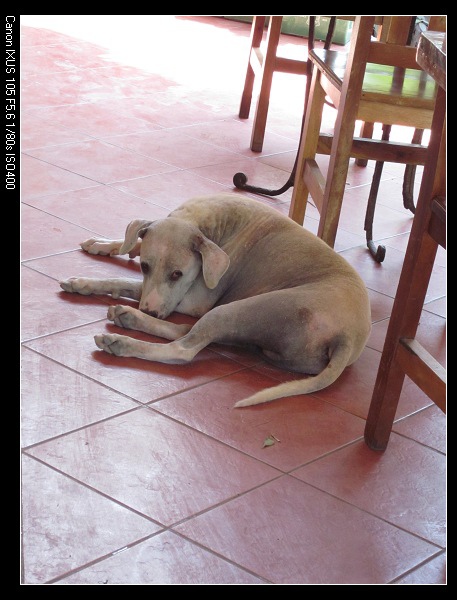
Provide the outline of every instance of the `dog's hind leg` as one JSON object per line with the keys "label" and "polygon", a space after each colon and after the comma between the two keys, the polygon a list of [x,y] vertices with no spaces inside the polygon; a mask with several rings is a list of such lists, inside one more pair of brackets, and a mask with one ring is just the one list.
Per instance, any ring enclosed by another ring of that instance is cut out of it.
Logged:
{"label": "dog's hind leg", "polygon": [[[135,357],[147,360],[168,363],[183,363],[191,361],[201,350],[213,342],[233,344],[247,344],[261,347],[260,339],[266,340],[270,338],[269,331],[263,330],[258,321],[259,308],[259,297],[244,299],[214,308],[202,316],[190,329],[186,334],[166,344],[160,343],[151,343],[116,334],[102,334],[95,336],[96,345],[101,349],[107,352],[118,356]],[[142,324],[148,323],[147,332],[158,335],[160,320],[148,321],[142,318],[138,321]],[[260,300],[260,304],[267,305],[272,294],[264,294]],[[115,309],[111,311],[111,316],[116,324]],[[269,347],[271,355],[274,351],[274,347]],[[174,331],[170,328],[168,334]]]}
{"label": "dog's hind leg", "polygon": [[[146,342],[118,334],[99,334],[94,337],[97,347],[108,353],[119,356],[140,358],[146,360],[174,364],[190,362],[200,351],[214,341],[223,341],[227,335],[230,339],[230,331],[233,319],[231,304],[211,310],[192,326],[184,326],[188,328],[188,332],[181,337],[172,338],[173,334],[182,333],[183,325],[179,331],[178,326],[150,317],[141,318],[136,321],[135,327],[140,325],[139,329],[155,335],[159,335],[174,340],[169,343],[154,343]],[[116,317],[116,308],[107,314],[116,323],[116,318],[120,319],[117,324],[122,324],[122,312]],[[130,311],[128,314],[137,318],[135,314]]]}
{"label": "dog's hind leg", "polygon": [[146,342],[125,336],[116,334],[99,334],[94,337],[97,347],[106,352],[117,356],[132,357],[140,358],[145,360],[173,364],[178,364],[190,362],[199,351],[207,345],[204,341],[197,345],[194,344],[190,347],[183,342],[186,338],[188,334],[176,340],[166,343],[154,343]]}

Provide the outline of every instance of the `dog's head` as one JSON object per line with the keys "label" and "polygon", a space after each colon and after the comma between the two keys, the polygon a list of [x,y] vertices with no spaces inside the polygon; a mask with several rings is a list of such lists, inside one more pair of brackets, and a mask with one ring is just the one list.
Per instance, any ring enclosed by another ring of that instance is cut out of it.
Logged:
{"label": "dog's head", "polygon": [[128,254],[141,237],[140,262],[143,279],[142,293],[139,305],[140,310],[158,318],[164,319],[175,310],[191,287],[198,278],[203,278],[204,284],[210,289],[214,289],[228,268],[230,260],[227,254],[206,236],[195,226],[180,219],[169,217],[155,222],[139,220],[132,221],[127,227],[124,242],[118,254]]}

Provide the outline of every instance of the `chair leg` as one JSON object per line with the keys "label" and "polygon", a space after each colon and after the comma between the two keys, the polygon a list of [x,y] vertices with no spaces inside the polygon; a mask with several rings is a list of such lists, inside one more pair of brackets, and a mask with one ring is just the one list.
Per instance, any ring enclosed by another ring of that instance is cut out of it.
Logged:
{"label": "chair leg", "polygon": [[266,125],[272,81],[275,68],[277,49],[281,32],[282,16],[270,16],[266,43],[267,47],[264,58],[262,69],[261,84],[254,120],[251,139],[251,150],[258,152],[262,151]]}
{"label": "chair leg", "polygon": [[334,247],[345,188],[354,135],[355,125],[357,117],[365,71],[365,67],[369,52],[371,33],[368,27],[369,23],[374,23],[374,17],[366,16],[357,21],[352,33],[353,39],[350,50],[342,85],[341,96],[336,120],[328,170],[322,205],[318,230],[318,236],[326,242],[330,247]]}
{"label": "chair leg", "polygon": [[[289,177],[286,182],[281,188],[274,190],[257,186],[249,185],[247,176],[242,172],[236,173],[233,178],[233,182],[236,188],[255,193],[271,196],[275,196],[280,195],[294,185],[296,171],[298,159],[298,150],[297,152],[293,167]],[[304,125],[308,99],[310,94],[312,75],[312,62],[307,59],[306,68],[306,83],[304,109],[301,126],[300,135],[299,139],[301,140],[303,135]],[[315,16],[310,16],[308,39],[308,53],[314,46]],[[333,35],[334,26],[331,30],[329,25],[329,36]],[[330,45],[331,37],[329,37],[328,45]]]}
{"label": "chair leg", "polygon": [[[387,334],[368,414],[365,429],[365,441],[372,450],[384,451],[387,446],[393,425],[405,377],[405,369],[400,359],[401,342],[403,338],[414,339],[433,267],[437,244],[430,236],[423,240],[416,243],[417,251],[414,253],[408,248],[390,320]],[[407,262],[409,252],[412,258]]]}
{"label": "chair leg", "polygon": [[255,72],[252,66],[252,55],[260,46],[263,36],[264,27],[266,18],[265,16],[254,16],[251,29],[250,46],[250,50],[245,82],[240,105],[239,113],[239,117],[243,119],[249,118],[253,90],[255,79]]}
{"label": "chair leg", "polygon": [[[430,384],[431,375],[437,372],[436,365],[425,377],[411,359],[419,356],[410,352],[415,338],[436,255],[438,244],[429,233],[433,199],[437,196],[445,196],[446,180],[446,128],[445,124],[446,98],[445,92],[439,88],[432,125],[432,132],[418,201],[403,265],[391,315],[365,427],[365,442],[370,448],[383,452],[388,444],[404,380],[406,373],[422,389],[445,411],[445,382],[435,385]],[[406,353],[404,347],[409,348]]]}
{"label": "chair leg", "polygon": [[[294,185],[299,154],[298,149],[295,159],[294,165],[287,181],[281,188],[274,190],[248,184],[248,179],[244,172],[240,172],[236,173],[233,178],[233,183],[237,189],[270,196],[275,196],[280,195]],[[303,134],[308,100],[310,93],[313,67],[311,61],[307,59],[306,68],[306,85],[304,109],[299,140],[300,147]],[[315,32],[315,25],[316,17],[312,15],[309,18],[308,44],[308,54],[314,48]],[[324,46],[325,49],[329,49],[331,45],[336,24],[336,16],[331,16]],[[302,222],[304,217],[300,217],[300,211],[291,208],[290,215],[295,214],[297,219]]]}
{"label": "chair leg", "polygon": [[310,161],[314,161],[317,151],[320,130],[322,119],[322,113],[325,101],[325,92],[320,84],[320,71],[314,68],[313,73],[304,121],[303,130],[297,155],[293,191],[289,211],[289,217],[298,223],[303,225],[309,191],[308,184],[305,180],[304,176],[307,163],[309,169]]}
{"label": "chair leg", "polygon": [[[361,135],[362,138],[370,139],[373,137],[374,127],[374,123],[370,122],[364,122],[362,126]],[[356,158],[355,163],[357,166],[366,167],[368,163],[368,159],[357,159]]]}

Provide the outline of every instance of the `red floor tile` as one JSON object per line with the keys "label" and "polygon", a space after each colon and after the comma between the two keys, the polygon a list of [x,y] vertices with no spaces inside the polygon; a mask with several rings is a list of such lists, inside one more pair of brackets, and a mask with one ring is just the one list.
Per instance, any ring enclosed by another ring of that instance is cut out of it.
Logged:
{"label": "red floor tile", "polygon": [[[340,227],[350,232],[365,234],[364,226],[365,222],[367,205],[370,189],[369,185],[351,187],[345,191],[339,224]],[[383,239],[388,236],[395,236],[410,232],[412,223],[413,215],[409,211],[392,208],[381,203],[377,203],[372,225],[373,229],[373,240]],[[399,200],[399,209],[401,206],[401,197]],[[401,194],[401,188],[399,190]]]}
{"label": "red floor tile", "polygon": [[75,71],[82,69],[97,67],[106,64],[103,55],[104,49],[99,47],[98,52],[94,50],[94,44],[85,43],[80,40],[74,40],[73,43],[57,44],[35,45],[34,53],[25,53],[21,62],[21,73],[33,76],[36,72],[49,74],[64,71]]}
{"label": "red floor tile", "polygon": [[54,147],[42,149],[29,150],[30,155],[47,162],[90,179],[95,183],[113,183],[122,179],[142,177],[153,173],[171,171],[173,167],[163,162],[120,148],[108,143],[97,140],[68,144],[65,149],[65,153],[59,148]]}
{"label": "red floor tile", "polygon": [[75,142],[86,140],[89,136],[83,133],[68,128],[68,121],[63,125],[59,125],[52,121],[45,118],[42,111],[30,111],[22,118],[21,129],[21,146],[23,151],[39,147],[43,147]]}
{"label": "red floor tile", "polygon": [[21,358],[21,437],[23,446],[28,446],[84,426],[137,406],[137,404],[103,386],[97,384],[24,347]]}
{"label": "red floor tile", "polygon": [[[364,247],[360,247],[349,249],[342,254],[356,269],[362,277],[365,283],[368,288],[388,295],[394,298],[395,296],[403,263],[404,253],[398,251],[393,248],[389,250],[383,263],[376,263],[371,255]],[[446,283],[446,270],[438,265],[434,265],[425,302],[428,302],[442,296]]]}
{"label": "red floor tile", "polygon": [[30,156],[23,154],[21,157],[21,167],[23,173],[27,173],[27,177],[22,177],[21,184],[21,196],[23,201],[27,201],[27,199],[48,194],[60,193],[65,191],[86,188],[96,185],[96,182],[90,179],[68,171],[57,166],[51,165],[47,163]]}
{"label": "red floor tile", "polygon": [[[424,347],[430,353],[445,367],[446,365],[446,319],[423,309],[418,327],[416,338]],[[368,344],[372,348],[382,351],[389,322],[389,318],[373,325],[372,332]]]}
{"label": "red floor tile", "polygon": [[[152,159],[161,156],[160,160],[176,168],[187,169],[219,163],[236,158],[236,154],[228,150],[208,144],[187,136],[187,129],[183,141],[183,132],[170,129],[161,130],[145,133],[139,133],[105,138],[105,142],[117,147],[122,148]],[[175,151],[179,145],[180,152]]]}
{"label": "red floor tile", "polygon": [[[148,403],[158,399],[240,370],[244,367],[236,362],[206,349],[201,351],[190,364],[174,365],[148,361],[137,358],[116,357],[98,349],[94,341],[94,335],[106,332],[110,332],[159,343],[165,343],[161,339],[117,327],[105,320],[93,323],[29,342],[27,346],[54,360],[143,403]],[[65,298],[58,300],[69,303],[69,313],[76,296],[72,294],[64,294]],[[97,314],[103,313],[106,317],[107,307],[97,307]]]}
{"label": "red floor tile", "polygon": [[68,35],[65,35],[52,30],[40,27],[38,23],[33,27],[26,26],[21,22],[21,45],[29,51],[30,51],[30,46],[43,45],[61,43],[65,44],[68,43],[69,39]]}
{"label": "red floor tile", "polygon": [[160,127],[149,122],[132,116],[125,112],[124,113],[113,110],[112,105],[108,100],[95,103],[79,104],[40,110],[40,114],[45,118],[54,123],[66,125],[71,122],[74,129],[86,135],[99,138],[106,136],[115,135],[139,131],[146,131],[156,129]]}
{"label": "red floor tile", "polygon": [[28,453],[130,508],[164,524],[170,524],[204,510],[272,479],[278,475],[278,471],[174,421],[168,419],[146,408],[142,408],[31,448]]}
{"label": "red floor tile", "polygon": [[445,463],[437,452],[393,433],[389,442],[388,451],[380,454],[369,449],[364,442],[359,442],[325,457],[317,463],[307,465],[293,473],[300,479],[345,501],[440,546],[444,546],[446,541],[446,499],[442,492],[446,481]]}
{"label": "red floor tile", "polygon": [[446,416],[437,406],[432,405],[395,423],[392,430],[411,439],[417,440],[420,443],[435,449],[440,452],[446,453]]}
{"label": "red floor tile", "polygon": [[447,317],[447,299],[444,295],[443,297],[433,300],[428,303],[424,305],[424,310],[443,317]]}
{"label": "red floor tile", "polygon": [[121,191],[143,199],[152,204],[160,206],[170,211],[175,209],[191,197],[234,190],[227,190],[217,183],[206,178],[200,177],[197,170],[176,170],[169,172],[156,174],[145,177],[116,182],[113,187]]}
{"label": "red floor tile", "polygon": [[[375,263],[366,246],[364,217],[375,162],[362,169],[351,161],[335,249],[357,269],[368,287],[374,328],[362,355],[333,385],[310,396],[298,396],[244,409],[233,409],[234,402],[259,389],[303,376],[272,367],[255,351],[212,343],[188,365],[169,365],[109,355],[97,349],[92,336],[105,330],[163,344],[165,340],[116,327],[106,319],[109,304],[138,305],[134,300],[63,293],[58,282],[71,276],[140,278],[139,258],[91,256],[80,249],[80,243],[91,236],[121,239],[132,218],[161,219],[188,198],[223,191],[245,194],[288,214],[292,188],[277,196],[241,192],[234,187],[233,175],[244,171],[250,184],[274,190],[286,184],[295,160],[302,114],[305,77],[276,72],[272,85],[263,152],[254,154],[249,147],[257,98],[254,92],[249,120],[238,116],[249,50],[250,24],[219,17],[157,15],[30,15],[21,17],[21,315],[22,573],[22,584],[323,584],[446,584],[446,416],[406,377],[389,444],[383,455],[371,451],[363,441],[364,426],[413,217],[402,204],[403,165],[384,164],[373,227],[375,241],[388,249],[383,264]],[[439,248],[419,328],[419,339],[444,363],[446,356],[446,251]],[[281,35],[280,50],[286,56],[302,58],[304,38]],[[316,234],[320,214],[310,200],[303,226]],[[411,128],[392,128],[391,140],[411,139]],[[325,106],[323,128],[332,132],[335,110]],[[176,323],[193,323],[195,319],[174,313],[169,319]],[[422,168],[416,169],[414,194],[417,199]],[[325,173],[330,157],[318,155],[317,160]]]}
{"label": "red floor tile", "polygon": [[[109,99],[109,92],[102,84],[98,75],[94,71],[77,69],[43,74],[37,72],[24,76],[21,88],[21,101],[28,109],[37,108],[44,108],[96,101],[102,99]],[[43,85],[42,78],[46,78],[46,85]],[[114,96],[112,89],[110,97]]]}
{"label": "red floor tile", "polygon": [[419,567],[407,575],[394,582],[395,584],[416,585],[421,585],[438,584],[445,585],[447,581],[446,562],[446,554],[443,553],[432,559],[422,566]]}
{"label": "red floor tile", "polygon": [[[207,178],[234,189],[233,178],[236,173],[241,172],[246,175],[248,184],[272,190],[280,189],[286,182],[289,178],[290,172],[264,163],[260,158],[258,159],[240,156],[221,164],[204,166],[193,169],[193,172],[202,177]],[[257,196],[257,200],[268,202],[273,204],[284,203],[289,204],[292,192],[292,188],[283,194],[277,197]]]}
{"label": "red floor tile", "polygon": [[[21,283],[22,294],[21,299],[21,337],[24,341],[73,327],[77,327],[88,322],[101,321],[106,317],[107,305],[100,297],[87,297],[67,294],[66,298],[57,282],[44,275],[24,266],[22,270]],[[103,321],[98,326],[103,329]]]}
{"label": "red floor tile", "polygon": [[[197,388],[154,403],[155,409],[232,446],[266,463],[286,471],[317,458],[362,436],[365,421],[310,396],[282,399],[268,404],[240,409],[232,408],[236,402],[259,390],[279,384],[256,370],[249,370],[222,378]],[[270,446],[263,446],[268,439],[274,443]]]}
{"label": "red floor tile", "polygon": [[[406,252],[407,246],[409,239],[409,234],[403,234],[401,235],[387,237],[381,240],[383,245],[385,245],[387,249],[392,248],[399,250],[403,253]],[[445,248],[438,247],[438,248],[435,260],[435,267],[447,267],[447,254]]]}
{"label": "red floor tile", "polygon": [[[211,121],[217,121],[232,116],[232,112],[227,110],[227,105],[222,100],[211,104],[199,101],[201,96],[195,97],[190,101],[188,95],[176,90],[176,85],[169,90],[170,82],[162,88],[167,92],[162,91],[151,96],[152,87],[148,90],[146,97],[121,98],[117,99],[117,105],[131,111],[132,116],[150,121],[165,129],[192,125],[196,123]],[[169,110],[172,105],[174,110]]]}
{"label": "red floor tile", "polygon": [[[65,220],[47,213],[22,203],[21,208],[21,223],[22,231],[29,230],[34,232],[34,236],[23,235],[21,239],[21,256],[22,260],[28,260],[67,251],[73,250],[79,248],[80,242],[93,236],[93,233]],[[57,198],[50,197],[49,203],[58,202],[58,198],[61,199],[62,195]]]}
{"label": "red floor tile", "polygon": [[[315,396],[362,418],[366,418],[379,365],[380,353],[367,346],[358,360],[352,365],[347,367],[335,384],[314,394]],[[429,405],[431,402],[424,393],[420,391],[412,381],[406,378],[400,398],[396,418],[404,416]]]}
{"label": "red floor tile", "polygon": [[22,508],[24,559],[24,578],[26,584],[41,584],[100,557],[116,551],[137,540],[150,535],[160,530],[159,525],[79,483],[70,478],[24,455],[22,467],[22,482],[23,488],[33,489],[35,493],[24,495]]}
{"label": "red floor tile", "polygon": [[176,527],[177,531],[255,572],[274,583],[291,584],[363,584],[386,583],[436,553],[435,546],[349,504],[289,476],[285,476]]}
{"label": "red floor tile", "polygon": [[104,560],[59,581],[58,584],[87,585],[109,584],[114,585],[150,585],[154,584],[165,585],[180,585],[241,584],[248,585],[265,583],[261,580],[240,568],[175,534],[171,531],[167,531],[115,554]]}
{"label": "red floor tile", "polygon": [[251,127],[245,122],[233,120],[226,120],[215,123],[206,123],[199,125],[194,125],[188,128],[186,135],[204,142],[224,147],[231,151],[248,156],[254,157],[275,152],[288,151],[295,150],[297,146],[296,142],[290,139],[283,137],[279,137],[272,140],[272,133],[264,145],[261,153],[254,152],[250,149]]}
{"label": "red floor tile", "polygon": [[[116,277],[141,278],[138,258],[130,259],[126,256],[110,256],[90,255],[81,249],[72,251],[49,256],[31,261],[26,263],[27,266],[54,279],[55,283],[49,284],[48,290],[53,293],[57,293],[64,300],[70,303],[79,296],[64,293],[57,282],[74,276],[103,278]],[[99,296],[98,300],[103,300],[105,304],[114,302],[110,296]],[[138,302],[131,300],[123,299],[124,302],[130,302],[136,306]],[[82,300],[89,300],[88,296],[81,296]]]}
{"label": "red floor tile", "polygon": [[377,292],[373,290],[369,290],[370,303],[371,307],[371,315],[372,323],[376,323],[390,317],[391,312],[393,304],[393,298],[384,294]]}
{"label": "red floor tile", "polygon": [[[41,216],[50,214],[75,224],[82,228],[79,234],[78,243],[91,237],[105,237],[109,239],[123,239],[127,225],[130,221],[139,218],[154,220],[164,218],[169,214],[169,210],[135,197],[128,193],[124,193],[110,186],[98,185],[90,188],[66,192],[56,195],[43,196],[31,199],[28,203],[39,210]],[[42,242],[51,246],[53,238]],[[93,206],[97,206],[97,210],[93,210]]]}

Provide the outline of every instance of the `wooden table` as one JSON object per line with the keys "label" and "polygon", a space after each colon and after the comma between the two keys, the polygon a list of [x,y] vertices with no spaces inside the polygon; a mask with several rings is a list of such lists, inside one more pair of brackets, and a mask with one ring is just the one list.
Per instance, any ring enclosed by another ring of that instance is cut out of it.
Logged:
{"label": "wooden table", "polygon": [[416,59],[420,67],[427,73],[432,76],[441,88],[446,92],[446,33],[431,31],[427,31],[421,35],[418,43]]}
{"label": "wooden table", "polygon": [[406,375],[427,394],[440,409],[446,412],[446,370],[423,347],[415,338],[438,246],[446,247],[446,34],[430,31],[422,33],[417,50],[417,62],[438,84],[438,88],[429,144],[416,210],[394,303],[365,428],[365,441],[371,449],[384,451],[388,443],[404,380]]}

